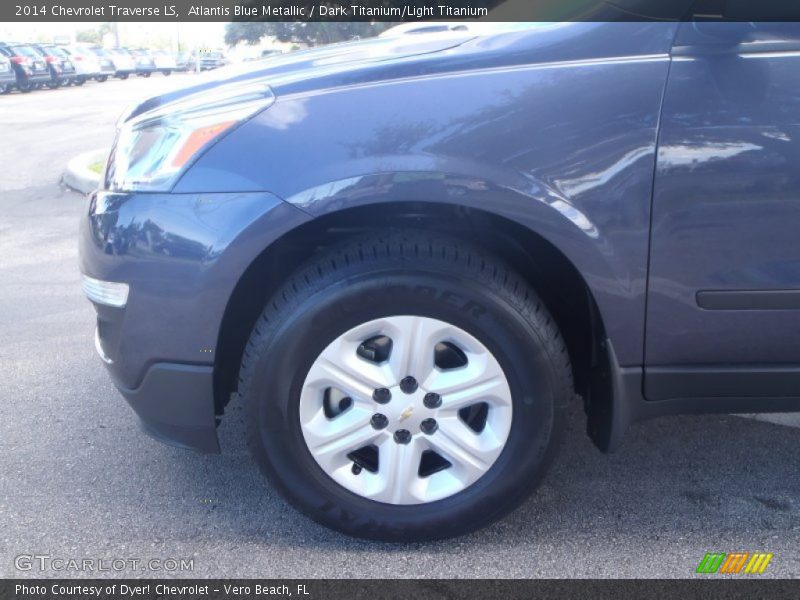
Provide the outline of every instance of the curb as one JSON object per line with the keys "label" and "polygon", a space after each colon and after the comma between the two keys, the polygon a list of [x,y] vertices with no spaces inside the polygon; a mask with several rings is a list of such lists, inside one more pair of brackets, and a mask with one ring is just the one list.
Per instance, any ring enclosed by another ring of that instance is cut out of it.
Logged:
{"label": "curb", "polygon": [[104,161],[109,152],[104,149],[84,153],[77,156],[70,160],[65,171],[62,175],[61,181],[70,188],[87,195],[97,189],[100,185],[100,174],[89,169],[90,164],[100,161]]}
{"label": "curb", "polygon": [[764,422],[781,425],[789,427],[800,428],[800,413],[773,413],[751,414],[740,414],[735,416],[742,417]]}

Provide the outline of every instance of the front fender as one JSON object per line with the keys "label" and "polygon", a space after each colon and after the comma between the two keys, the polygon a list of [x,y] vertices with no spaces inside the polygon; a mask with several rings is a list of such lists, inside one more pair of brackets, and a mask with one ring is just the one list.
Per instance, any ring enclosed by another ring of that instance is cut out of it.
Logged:
{"label": "front fender", "polygon": [[267,190],[315,216],[373,202],[418,200],[468,205],[512,219],[549,240],[573,262],[591,288],[622,366],[641,364],[650,212],[658,117],[669,60],[666,37],[660,42],[665,54],[636,54],[636,47],[614,49],[627,54],[602,58],[616,29],[597,26],[582,39],[587,58],[503,67],[478,61],[435,66],[462,69],[451,73],[426,74],[438,57],[414,64],[417,75],[366,83],[357,72],[344,75],[329,88],[279,95],[276,103],[210,148],[175,186],[176,193]]}
{"label": "front fender", "polygon": [[[609,336],[616,346],[626,347],[633,357],[641,348],[641,330],[626,316],[643,310],[640,294],[631,282],[635,280],[625,255],[617,241],[568,200],[540,182],[520,177],[501,178],[502,183],[474,175],[481,170],[477,165],[472,174],[423,171],[382,172],[334,181],[302,191],[286,200],[315,218],[350,209],[378,204],[404,202],[446,204],[480,210],[519,224],[544,238],[561,251],[583,276],[595,298]],[[376,226],[391,226],[391,221]]]}

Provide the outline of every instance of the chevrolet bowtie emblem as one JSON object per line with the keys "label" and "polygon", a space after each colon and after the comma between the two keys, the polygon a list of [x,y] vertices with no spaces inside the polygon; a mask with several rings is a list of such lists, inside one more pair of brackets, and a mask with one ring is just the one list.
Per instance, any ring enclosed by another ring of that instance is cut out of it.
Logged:
{"label": "chevrolet bowtie emblem", "polygon": [[411,416],[414,410],[413,405],[409,405],[400,415],[399,417],[399,421],[401,422],[405,420]]}

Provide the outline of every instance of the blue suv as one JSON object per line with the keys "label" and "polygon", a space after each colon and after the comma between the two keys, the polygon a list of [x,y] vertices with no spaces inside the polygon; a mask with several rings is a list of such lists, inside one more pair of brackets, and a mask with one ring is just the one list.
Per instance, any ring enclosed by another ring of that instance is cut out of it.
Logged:
{"label": "blue suv", "polygon": [[424,540],[459,535],[499,518],[528,497],[556,454],[568,406],[581,397],[591,438],[603,452],[617,448],[627,426],[637,420],[680,413],[800,411],[800,26],[794,23],[680,22],[471,25],[466,31],[381,38],[274,57],[240,72],[231,68],[139,104],[121,117],[101,189],[92,195],[82,223],[80,250],[85,290],[97,310],[96,349],[148,433],[166,442],[206,452],[219,452],[216,429],[230,400],[246,404],[250,446],[261,469],[291,503],[317,521],[351,535],[383,540]]}

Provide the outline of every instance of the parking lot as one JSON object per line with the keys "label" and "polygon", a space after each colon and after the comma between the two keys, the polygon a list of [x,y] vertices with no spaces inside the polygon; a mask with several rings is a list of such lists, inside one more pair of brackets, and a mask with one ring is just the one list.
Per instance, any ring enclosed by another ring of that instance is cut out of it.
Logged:
{"label": "parking lot", "polygon": [[[164,446],[140,433],[132,413],[111,384],[93,347],[94,313],[81,291],[77,261],[76,229],[85,199],[58,184],[62,170],[72,156],[111,145],[116,116],[136,97],[193,77],[187,73],[166,79],[160,76],[0,97],[0,341],[0,531],[0,577],[57,576],[411,577],[691,577],[706,552],[758,551],[775,553],[764,577],[800,577],[800,473],[798,469],[798,429],[730,416],[679,417],[635,425],[618,454],[600,455],[587,439],[577,402],[561,456],[540,491],[509,517],[474,535],[434,544],[392,545],[349,539],[314,524],[293,510],[265,483],[245,450],[242,407],[231,405],[220,429],[222,456],[205,456]],[[193,559],[193,571],[45,572],[15,569],[15,557],[35,554],[67,559]]]}

